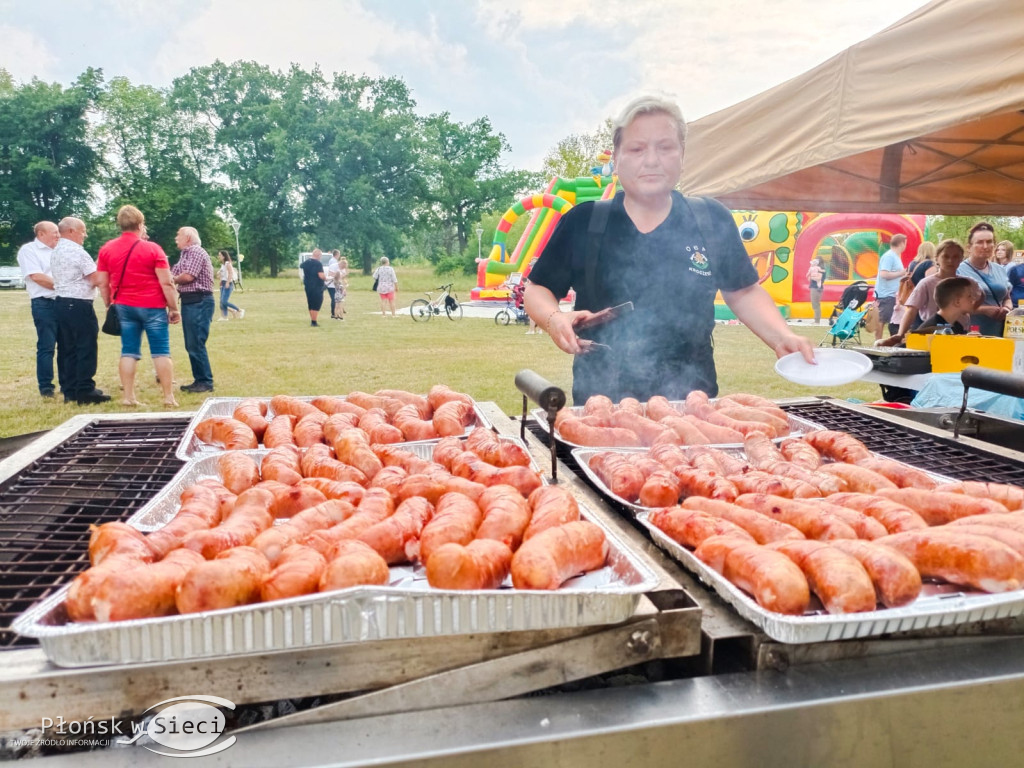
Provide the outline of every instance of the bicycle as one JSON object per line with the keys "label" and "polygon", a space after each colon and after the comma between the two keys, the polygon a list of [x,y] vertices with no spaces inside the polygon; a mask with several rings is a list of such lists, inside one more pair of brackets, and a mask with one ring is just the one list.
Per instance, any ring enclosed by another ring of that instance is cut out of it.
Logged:
{"label": "bicycle", "polygon": [[495,317],[495,323],[500,326],[514,323],[519,324],[525,324],[529,323],[530,318],[523,307],[516,307],[512,299],[509,298],[504,309],[498,311]]}
{"label": "bicycle", "polygon": [[431,291],[425,291],[427,299],[418,298],[412,301],[410,308],[410,313],[414,322],[428,321],[434,315],[441,315],[442,309],[451,321],[463,318],[463,309],[456,296],[452,291],[453,283],[438,287],[440,294],[435,300]]}

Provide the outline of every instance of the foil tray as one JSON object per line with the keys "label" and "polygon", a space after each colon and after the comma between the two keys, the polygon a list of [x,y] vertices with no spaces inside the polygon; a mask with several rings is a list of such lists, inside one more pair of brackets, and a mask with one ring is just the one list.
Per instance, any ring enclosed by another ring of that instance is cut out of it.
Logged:
{"label": "foil tray", "polygon": [[[827,614],[812,594],[812,610],[802,616],[788,616],[763,609],[754,599],[696,557],[692,551],[675,541],[650,522],[651,508],[632,503],[612,493],[588,465],[593,454],[610,451],[635,454],[636,449],[573,449],[572,455],[586,475],[604,496],[631,510],[636,518],[648,531],[655,543],[712,589],[742,616],[759,627],[772,639],[787,643],[808,643],[869,637],[898,632],[925,629],[1015,616],[1024,613],[1024,590],[990,595],[951,584],[925,582],[921,595],[911,605],[853,614]],[[927,473],[939,482],[950,482],[950,478],[934,473]],[[740,458],[744,455],[742,449],[730,449],[725,451]]]}
{"label": "foil tray", "polygon": [[[785,643],[811,643],[871,637],[898,632],[914,631],[1017,616],[1024,613],[1024,590],[995,594],[970,591],[956,585],[925,582],[921,595],[911,604],[897,608],[883,608],[869,612],[846,614],[828,614],[822,608],[797,617],[765,610],[751,597],[697,558],[694,553],[673,540],[649,521],[649,510],[637,514],[637,520],[647,528],[655,543],[711,588],[743,617],[756,625],[774,640]],[[812,606],[818,603],[812,594]]]}
{"label": "foil tray", "polygon": [[[175,453],[177,457],[185,461],[198,457],[223,452],[225,449],[203,443],[195,437],[195,428],[203,420],[213,417],[231,417],[234,411],[243,400],[251,398],[227,397],[213,397],[206,399],[194,415],[187,428]],[[478,426],[483,426],[491,430],[493,425],[475,401],[473,408],[476,421],[466,429],[466,435]],[[270,406],[271,397],[258,397],[253,399],[262,400],[268,404],[268,421],[274,414]],[[300,396],[295,399],[309,402],[313,400],[315,396]],[[396,443],[396,445],[406,445],[410,443]],[[343,400],[345,395],[338,395]]]}
{"label": "foil tray", "polygon": [[[642,594],[656,587],[659,581],[650,566],[581,502],[581,515],[604,529],[609,542],[609,557],[605,568],[576,577],[554,592],[515,590],[509,581],[497,590],[447,591],[429,587],[422,565],[391,567],[391,585],[353,588],[222,610],[185,615],[102,624],[69,622],[63,603],[69,584],[19,616],[11,627],[17,633],[38,639],[45,654],[53,663],[67,667],[176,661],[229,655],[252,654],[363,642],[450,635],[569,628],[619,623],[631,617]],[[141,530],[155,530],[174,517],[181,489],[205,477],[217,477],[215,455],[188,463],[161,494],[127,521]],[[433,445],[408,443],[405,447],[423,457],[429,456]],[[251,451],[255,459],[266,451]]]}
{"label": "foil tray", "polygon": [[[808,432],[822,430],[821,426],[811,421],[787,413],[787,418],[790,429],[790,434],[772,440],[776,443],[791,437],[798,437]],[[535,422],[546,432],[550,431],[546,410],[537,408],[531,411],[531,415]],[[571,448],[602,448],[602,446],[584,446],[565,439],[555,427],[554,434],[556,441]],[[584,406],[566,406],[567,410],[574,416],[583,416]],[[742,447],[742,443],[719,443],[715,444],[708,444],[707,447],[724,448]],[[671,406],[682,413],[683,401],[668,401]],[[622,448],[628,446],[607,446],[611,448]],[[641,407],[646,413],[646,404],[642,403]]]}

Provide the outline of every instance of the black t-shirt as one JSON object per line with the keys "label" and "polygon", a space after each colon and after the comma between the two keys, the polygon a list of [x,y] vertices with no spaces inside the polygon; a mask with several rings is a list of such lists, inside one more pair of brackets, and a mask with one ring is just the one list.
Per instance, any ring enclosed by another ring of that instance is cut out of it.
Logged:
{"label": "black t-shirt", "polygon": [[602,393],[617,401],[628,395],[643,400],[658,393],[678,400],[697,388],[713,396],[718,393],[711,338],[714,325],[714,301],[717,290],[736,291],[757,283],[758,277],[744,248],[729,210],[713,200],[708,205],[715,232],[704,233],[712,243],[705,243],[689,203],[674,191],[672,209],[665,221],[650,233],[640,233],[625,211],[622,193],[613,199],[591,287],[585,283],[588,230],[595,203],[582,203],[565,214],[530,274],[530,280],[563,297],[571,287],[576,291],[576,309],[598,310],[632,300],[635,310],[601,326],[580,330],[577,335],[612,347],[577,356],[574,362],[573,400],[580,405],[590,395]]}
{"label": "black t-shirt", "polygon": [[921,323],[918,329],[927,332],[928,329],[936,330],[941,326],[948,325],[952,333],[958,335],[967,334],[969,329],[966,328],[958,321],[951,323],[937,313],[932,316]]}
{"label": "black t-shirt", "polygon": [[303,276],[304,287],[309,290],[323,289],[325,284],[323,279],[319,278],[319,274],[324,272],[324,267],[321,261],[315,258],[307,258],[300,266]]}

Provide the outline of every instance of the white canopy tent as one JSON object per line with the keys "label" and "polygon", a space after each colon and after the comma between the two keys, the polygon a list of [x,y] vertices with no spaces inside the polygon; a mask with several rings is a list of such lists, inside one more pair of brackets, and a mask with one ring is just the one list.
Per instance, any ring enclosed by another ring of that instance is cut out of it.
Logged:
{"label": "white canopy tent", "polygon": [[914,213],[966,215],[1024,215],[1024,0],[935,0],[895,24],[802,75],[733,106],[691,123],[680,187],[688,194],[714,196],[733,209]]}

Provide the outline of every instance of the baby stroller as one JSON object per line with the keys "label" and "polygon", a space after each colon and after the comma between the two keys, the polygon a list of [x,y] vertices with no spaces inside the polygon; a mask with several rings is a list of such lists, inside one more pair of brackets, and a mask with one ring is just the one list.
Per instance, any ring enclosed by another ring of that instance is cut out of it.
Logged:
{"label": "baby stroller", "polygon": [[866,281],[858,281],[849,285],[843,292],[829,319],[830,327],[824,338],[820,341],[818,346],[824,346],[830,342],[832,347],[838,346],[842,348],[861,345],[860,332],[864,325],[865,316],[871,304],[866,300],[870,289]]}

